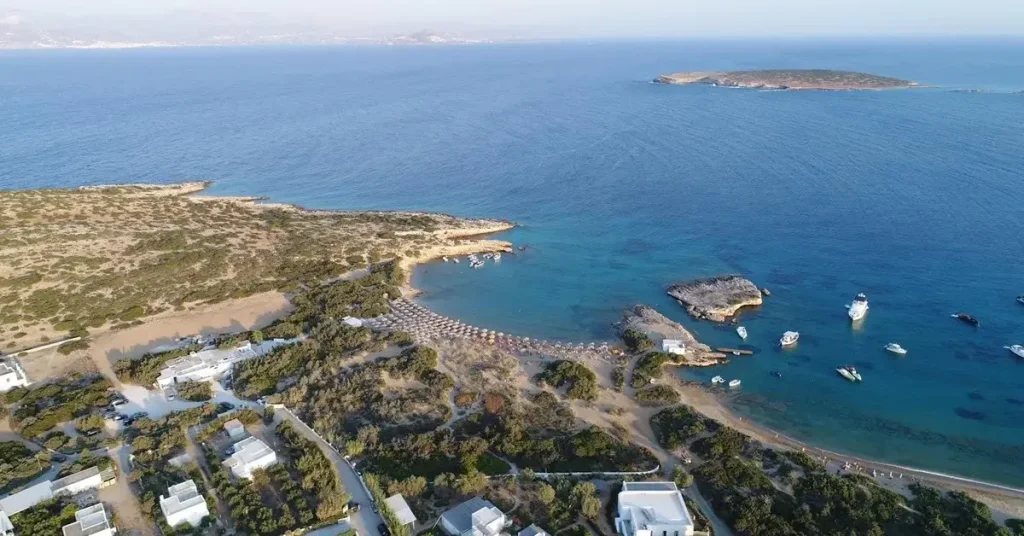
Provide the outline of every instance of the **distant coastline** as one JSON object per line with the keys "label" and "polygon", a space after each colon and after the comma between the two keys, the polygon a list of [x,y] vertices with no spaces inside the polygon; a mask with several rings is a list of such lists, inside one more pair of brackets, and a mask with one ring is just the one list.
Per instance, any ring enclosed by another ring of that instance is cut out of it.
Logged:
{"label": "distant coastline", "polygon": [[662,84],[681,85],[700,84],[727,87],[784,90],[870,90],[891,89],[915,87],[917,83],[912,81],[866,73],[825,69],[789,70],[770,70],[677,72],[658,76],[653,82]]}

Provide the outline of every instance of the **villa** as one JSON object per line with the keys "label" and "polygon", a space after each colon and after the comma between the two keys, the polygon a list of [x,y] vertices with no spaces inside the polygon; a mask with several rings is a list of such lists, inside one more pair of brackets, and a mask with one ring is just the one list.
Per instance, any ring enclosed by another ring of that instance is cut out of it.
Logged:
{"label": "villa", "polygon": [[675,339],[664,339],[662,342],[662,351],[668,353],[678,355],[686,355],[686,348],[683,341]]}
{"label": "villa", "polygon": [[443,513],[440,518],[441,527],[451,536],[494,536],[506,534],[505,529],[508,524],[508,520],[503,512],[488,501],[478,497],[474,497]]}
{"label": "villa", "polygon": [[253,471],[265,468],[277,463],[277,457],[275,452],[261,440],[255,437],[250,437],[240,441],[234,445],[232,455],[222,463],[238,478],[251,479]]}
{"label": "villa", "polygon": [[156,384],[158,388],[165,389],[171,387],[177,383],[187,381],[206,381],[211,380],[230,371],[235,363],[265,355],[277,347],[294,343],[299,339],[275,339],[254,345],[250,341],[236,348],[228,350],[222,350],[212,346],[195,353],[168,361],[157,380]]}
{"label": "villa", "polygon": [[16,387],[23,387],[27,386],[31,383],[28,379],[27,375],[19,363],[12,358],[0,360],[0,392],[6,392]]}
{"label": "villa", "polygon": [[168,491],[169,497],[160,496],[159,504],[169,526],[174,527],[186,523],[199,528],[203,519],[210,515],[205,498],[200,494],[193,480],[189,480],[169,487]]}
{"label": "villa", "polygon": [[622,490],[618,495],[618,515],[615,520],[616,531],[623,536],[692,536],[694,532],[694,524],[678,488],[673,482],[624,482]]}
{"label": "villa", "polygon": [[75,516],[76,522],[63,526],[62,531],[64,536],[113,536],[117,531],[110,522],[102,503],[98,503],[86,508],[76,511]]}

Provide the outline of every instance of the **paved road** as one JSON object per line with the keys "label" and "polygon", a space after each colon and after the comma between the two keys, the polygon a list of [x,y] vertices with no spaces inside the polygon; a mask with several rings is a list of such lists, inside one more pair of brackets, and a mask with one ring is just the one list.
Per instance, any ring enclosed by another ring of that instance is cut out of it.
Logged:
{"label": "paved road", "polygon": [[291,422],[300,433],[317,444],[328,458],[334,465],[341,478],[342,484],[354,501],[361,505],[359,511],[351,516],[350,521],[353,528],[362,536],[380,536],[376,526],[384,522],[379,514],[373,512],[370,495],[362,483],[353,467],[330,445],[324,441],[289,410],[281,409],[275,409],[275,418]]}

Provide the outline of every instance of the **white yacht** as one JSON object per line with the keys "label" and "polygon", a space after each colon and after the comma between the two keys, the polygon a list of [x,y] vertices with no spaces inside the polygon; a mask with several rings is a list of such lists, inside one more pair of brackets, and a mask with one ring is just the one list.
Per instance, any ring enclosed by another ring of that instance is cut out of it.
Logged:
{"label": "white yacht", "polygon": [[1021,358],[1024,358],[1024,346],[1017,344],[1011,346],[1003,347],[1005,348],[1015,355]]}
{"label": "white yacht", "polygon": [[785,347],[786,346],[790,346],[796,344],[800,336],[799,332],[793,331],[786,331],[780,340],[780,345]]}
{"label": "white yacht", "polygon": [[856,321],[862,319],[868,310],[868,301],[865,294],[859,293],[848,307],[848,314],[852,321]]}
{"label": "white yacht", "polygon": [[443,256],[442,259],[445,263],[449,262],[449,258],[447,256]]}
{"label": "white yacht", "polygon": [[479,268],[483,266],[484,266],[484,262],[482,260],[474,259],[470,261],[470,264],[471,268]]}
{"label": "white yacht", "polygon": [[739,326],[736,330],[738,335],[743,339],[746,340],[748,335],[748,333],[745,327],[743,326]]}
{"label": "white yacht", "polygon": [[895,354],[902,355],[907,355],[907,350],[903,348],[900,344],[894,342],[890,342],[885,346],[885,350]]}
{"label": "white yacht", "polygon": [[500,261],[501,257],[501,253],[499,252],[495,252],[493,256],[493,260],[496,262]]}
{"label": "white yacht", "polygon": [[861,375],[857,372],[855,368],[851,366],[846,366],[844,367],[838,367],[836,370],[840,375],[852,382],[858,382],[862,381]]}
{"label": "white yacht", "polygon": [[729,380],[728,386],[731,388],[735,388],[740,386],[742,382],[738,379],[734,379],[730,381]]}
{"label": "white yacht", "polygon": [[720,376],[716,376],[711,379],[712,384],[716,384],[725,383],[724,377]]}

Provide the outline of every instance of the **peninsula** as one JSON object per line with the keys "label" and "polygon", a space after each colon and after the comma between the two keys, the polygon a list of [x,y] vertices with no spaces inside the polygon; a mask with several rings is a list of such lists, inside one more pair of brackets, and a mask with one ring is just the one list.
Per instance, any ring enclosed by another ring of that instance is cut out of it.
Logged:
{"label": "peninsula", "polygon": [[743,307],[761,305],[762,301],[762,293],[752,282],[737,275],[729,275],[678,283],[670,286],[666,292],[684,306],[689,314],[698,319],[705,319],[717,322],[723,322]]}
{"label": "peninsula", "polygon": [[916,82],[900,79],[859,72],[819,69],[788,69],[784,70],[716,71],[680,72],[657,76],[654,82],[664,84],[701,84],[728,87],[786,90],[871,90],[905,88],[917,86]]}

